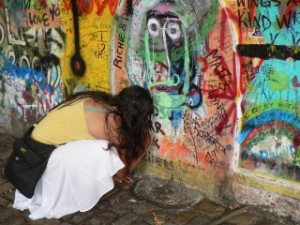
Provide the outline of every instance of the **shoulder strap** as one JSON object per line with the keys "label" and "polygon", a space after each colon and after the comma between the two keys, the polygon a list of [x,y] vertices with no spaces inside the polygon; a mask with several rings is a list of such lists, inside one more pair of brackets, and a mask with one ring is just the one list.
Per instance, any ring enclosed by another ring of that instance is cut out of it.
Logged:
{"label": "shoulder strap", "polygon": [[94,112],[109,112],[109,110],[102,108],[95,108],[88,107],[84,108],[85,111]]}

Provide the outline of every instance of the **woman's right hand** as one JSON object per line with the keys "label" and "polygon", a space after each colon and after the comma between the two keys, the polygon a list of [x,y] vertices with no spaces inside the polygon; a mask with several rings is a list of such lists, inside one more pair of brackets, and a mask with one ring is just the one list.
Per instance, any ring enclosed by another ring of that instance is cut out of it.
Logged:
{"label": "woman's right hand", "polygon": [[117,172],[113,177],[113,179],[115,182],[122,183],[133,183],[134,181],[134,180],[131,176],[127,175],[123,175],[123,174],[119,172],[121,171]]}

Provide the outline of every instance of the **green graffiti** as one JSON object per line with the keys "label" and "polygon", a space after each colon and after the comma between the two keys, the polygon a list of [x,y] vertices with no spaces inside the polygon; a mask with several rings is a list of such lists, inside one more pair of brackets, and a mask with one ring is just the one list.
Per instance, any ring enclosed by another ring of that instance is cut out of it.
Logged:
{"label": "green graffiti", "polygon": [[205,19],[205,22],[204,22],[199,30],[198,36],[198,40],[195,40],[198,44],[203,42],[206,38],[207,40],[208,35],[216,23],[216,19],[218,14],[219,2],[218,0],[212,0],[211,3],[211,7]]}
{"label": "green graffiti", "polygon": [[288,101],[284,100],[273,100],[273,101],[268,103],[264,103],[256,104],[251,107],[247,108],[244,114],[243,115],[243,124],[254,117],[258,116],[260,114],[269,110],[273,110],[276,109],[284,111],[282,112],[287,112],[294,113],[297,109],[297,105],[299,105],[295,102]]}
{"label": "green graffiti", "polygon": [[177,110],[180,109],[186,110],[186,106],[182,105],[185,103],[186,97],[181,95],[170,95],[169,93],[163,92],[161,92],[154,95],[153,94],[154,103],[157,108],[159,112],[159,118],[163,120],[168,120],[171,116],[172,110],[177,109]]}
{"label": "green graffiti", "polygon": [[268,85],[269,85],[270,89],[277,92],[280,92],[284,90],[288,90],[290,89],[289,85],[290,81],[290,78],[288,74],[285,74],[281,72],[277,71],[272,73],[271,73],[266,76],[266,80]]}
{"label": "green graffiti", "polygon": [[300,164],[300,146],[298,146],[296,152],[296,163]]}

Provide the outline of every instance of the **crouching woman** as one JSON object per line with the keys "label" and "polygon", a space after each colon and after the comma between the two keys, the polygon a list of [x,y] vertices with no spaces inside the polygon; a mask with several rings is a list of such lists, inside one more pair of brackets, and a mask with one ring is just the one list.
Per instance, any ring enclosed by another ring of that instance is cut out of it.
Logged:
{"label": "crouching woman", "polygon": [[[71,96],[53,109],[21,138],[14,147],[14,151],[8,160],[5,170],[6,177],[16,188],[15,198],[13,207],[21,210],[29,209],[31,219],[50,218],[58,218],[79,211],[84,212],[94,207],[102,196],[114,187],[114,182],[132,182],[130,174],[144,155],[151,142],[152,119],[154,111],[153,100],[148,90],[138,86],[129,86],[116,95],[111,95],[105,92],[95,91],[82,92]],[[31,181],[26,174],[33,173],[39,167],[39,175],[35,182]],[[24,184],[30,182],[29,187]],[[20,166],[20,162],[26,163]]]}

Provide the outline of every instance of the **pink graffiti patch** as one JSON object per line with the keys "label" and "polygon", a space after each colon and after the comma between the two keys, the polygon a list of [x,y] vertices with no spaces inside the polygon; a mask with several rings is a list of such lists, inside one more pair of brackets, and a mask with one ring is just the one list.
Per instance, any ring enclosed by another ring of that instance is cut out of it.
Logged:
{"label": "pink graffiti patch", "polygon": [[167,13],[168,12],[173,8],[175,8],[171,5],[166,5],[168,6],[159,6],[154,9],[162,13]]}

